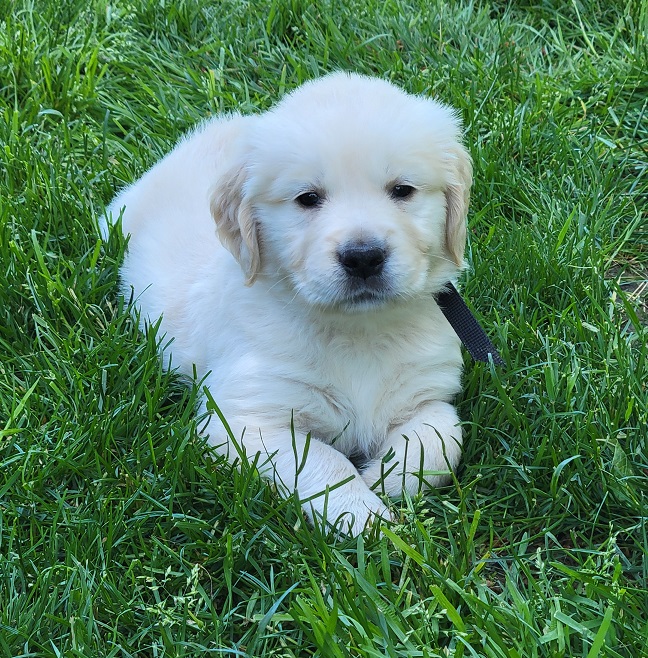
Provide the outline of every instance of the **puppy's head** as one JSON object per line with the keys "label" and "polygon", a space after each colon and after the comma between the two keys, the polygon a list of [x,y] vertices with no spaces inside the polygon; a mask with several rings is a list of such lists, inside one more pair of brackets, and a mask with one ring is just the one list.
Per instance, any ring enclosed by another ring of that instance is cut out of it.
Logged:
{"label": "puppy's head", "polygon": [[211,205],[221,239],[243,266],[250,284],[259,273],[283,282],[310,304],[349,309],[361,309],[436,291],[462,267],[466,233],[465,223],[472,175],[471,159],[460,142],[460,123],[452,110],[432,100],[408,95],[385,81],[360,76],[337,73],[304,85],[252,124],[239,160],[216,186]]}

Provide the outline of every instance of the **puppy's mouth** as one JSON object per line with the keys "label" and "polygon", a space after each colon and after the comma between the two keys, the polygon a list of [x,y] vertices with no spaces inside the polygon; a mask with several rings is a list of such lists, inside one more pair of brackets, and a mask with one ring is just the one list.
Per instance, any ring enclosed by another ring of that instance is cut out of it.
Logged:
{"label": "puppy's mouth", "polygon": [[358,279],[354,277],[349,277],[345,282],[342,287],[340,298],[341,303],[348,307],[360,309],[383,305],[395,296],[391,287],[383,276],[366,279]]}

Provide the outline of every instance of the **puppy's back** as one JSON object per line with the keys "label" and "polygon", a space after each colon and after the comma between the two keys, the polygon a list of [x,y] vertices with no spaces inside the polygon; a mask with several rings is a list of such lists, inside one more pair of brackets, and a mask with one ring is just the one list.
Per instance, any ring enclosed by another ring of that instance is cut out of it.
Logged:
{"label": "puppy's back", "polygon": [[196,350],[207,342],[197,334],[206,321],[196,315],[205,313],[205,302],[210,296],[209,287],[216,278],[214,270],[235,262],[216,237],[216,227],[210,212],[210,192],[224,169],[229,169],[242,142],[241,136],[251,118],[233,115],[205,122],[182,138],[172,151],[143,175],[138,181],[122,190],[111,203],[99,223],[103,238],[108,239],[109,225],[121,219],[122,232],[129,238],[127,253],[120,272],[122,289],[126,299],[133,298],[142,312],[142,321],[155,321],[162,316],[162,333],[174,338],[172,349],[174,365],[190,374],[194,363],[199,364],[205,359]]}

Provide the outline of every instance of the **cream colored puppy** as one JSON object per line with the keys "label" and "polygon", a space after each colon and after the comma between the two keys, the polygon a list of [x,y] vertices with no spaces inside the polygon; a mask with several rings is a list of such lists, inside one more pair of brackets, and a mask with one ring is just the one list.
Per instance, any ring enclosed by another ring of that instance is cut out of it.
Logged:
{"label": "cream colored puppy", "polygon": [[[249,459],[260,454],[260,469],[286,493],[296,492],[311,518],[322,517],[356,535],[375,515],[389,517],[388,509],[374,490],[394,497],[442,482],[460,459],[462,434],[452,400],[459,390],[462,362],[459,340],[432,297],[462,268],[472,162],[460,141],[459,119],[451,109],[426,98],[408,95],[385,81],[338,72],[302,86],[264,114],[253,116],[232,115],[208,121],[186,136],[169,155],[114,199],[107,212],[109,222],[123,215],[122,228],[131,237],[121,273],[125,296],[133,295],[145,321],[162,318],[161,330],[171,341],[164,362],[191,376],[195,366]],[[206,429],[210,442],[234,460],[238,452],[215,414]]]}

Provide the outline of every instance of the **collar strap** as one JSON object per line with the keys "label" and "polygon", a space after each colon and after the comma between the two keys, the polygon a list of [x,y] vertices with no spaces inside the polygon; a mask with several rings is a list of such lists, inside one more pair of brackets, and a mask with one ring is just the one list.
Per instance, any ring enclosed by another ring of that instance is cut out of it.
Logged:
{"label": "collar strap", "polygon": [[442,312],[474,360],[488,362],[490,354],[495,365],[505,365],[504,361],[478,322],[453,284],[449,282],[444,285],[444,290],[436,295],[436,300]]}

